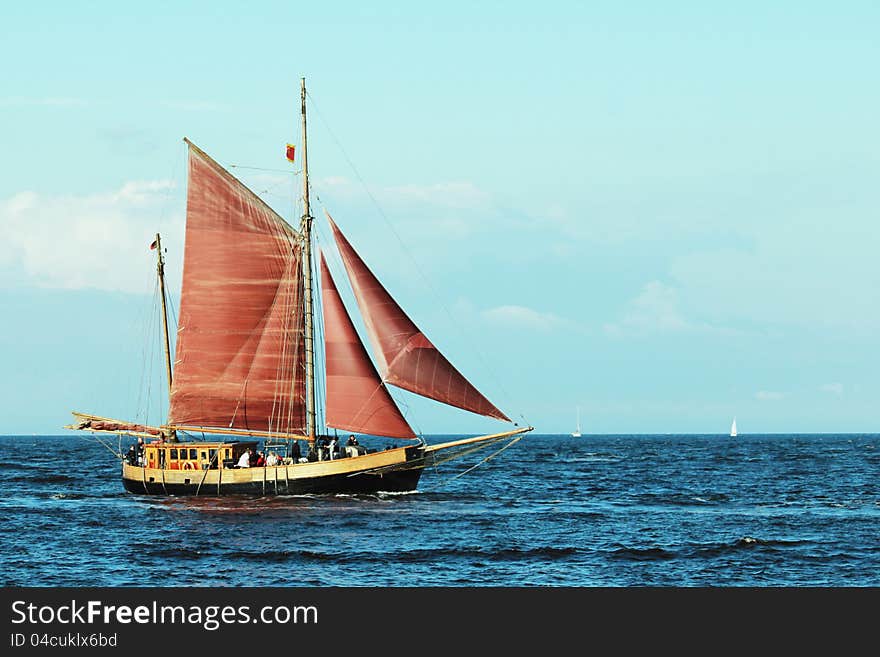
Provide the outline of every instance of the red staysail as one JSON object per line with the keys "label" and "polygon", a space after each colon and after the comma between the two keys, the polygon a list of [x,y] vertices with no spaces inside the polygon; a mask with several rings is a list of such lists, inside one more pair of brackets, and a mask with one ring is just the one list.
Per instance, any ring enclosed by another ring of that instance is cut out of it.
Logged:
{"label": "red staysail", "polygon": [[382,381],[359,337],[342,301],[322,254],[321,259],[321,278],[326,368],[326,424],[331,427],[369,434],[399,438],[415,438],[415,434],[400,412]]}
{"label": "red staysail", "polygon": [[182,290],[173,387],[171,394],[169,418],[170,424],[301,433],[305,426],[305,394],[301,268],[298,234],[258,197],[194,145],[190,144],[186,235]]}
{"label": "red staysail", "polygon": [[385,382],[438,401],[482,415],[506,421],[511,421],[465,379],[433,345],[408,317],[363,262],[328,214],[328,219],[350,280]]}

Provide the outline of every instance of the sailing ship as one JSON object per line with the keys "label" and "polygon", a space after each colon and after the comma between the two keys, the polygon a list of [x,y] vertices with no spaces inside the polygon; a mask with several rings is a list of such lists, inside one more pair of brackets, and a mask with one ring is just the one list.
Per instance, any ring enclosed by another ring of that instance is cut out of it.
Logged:
{"label": "sailing ship", "polygon": [[[130,493],[158,495],[295,494],[400,492],[416,490],[423,469],[492,446],[502,446],[484,461],[520,440],[533,427],[519,427],[477,390],[442,354],[406,314],[372,272],[328,213],[327,218],[378,365],[374,365],[342,300],[323,253],[319,257],[319,286],[314,280],[306,121],[306,89],[304,77],[301,86],[303,213],[296,229],[246,186],[188,139],[188,180],[183,275],[174,364],[172,368],[161,235],[154,239],[164,332],[164,357],[169,393],[168,421],[158,427],[73,411],[76,421],[65,428],[91,432],[98,440],[106,433],[137,438],[141,447],[115,452],[122,463],[122,483]],[[417,435],[391,396],[389,385],[477,414],[514,425],[504,431],[434,444]],[[377,450],[359,444],[354,433],[410,442]],[[261,464],[250,457],[260,447],[272,450],[270,460]],[[336,449],[336,431],[353,432],[343,449]],[[318,403],[319,388],[324,391],[323,405]],[[323,349],[316,349],[316,341],[323,339]]]}
{"label": "sailing ship", "polygon": [[576,427],[575,431],[570,435],[573,437],[581,437],[580,416],[580,409],[578,406],[577,410],[577,414]]}
{"label": "sailing ship", "polygon": [[737,435],[736,419],[734,416],[730,430],[730,437],[736,437]]}

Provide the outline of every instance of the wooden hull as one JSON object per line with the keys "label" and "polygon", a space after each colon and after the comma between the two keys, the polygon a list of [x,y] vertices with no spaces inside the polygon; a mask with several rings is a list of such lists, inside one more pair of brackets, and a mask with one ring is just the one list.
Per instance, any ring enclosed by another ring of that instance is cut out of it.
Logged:
{"label": "wooden hull", "polygon": [[393,449],[360,456],[328,461],[266,467],[207,470],[176,470],[138,467],[124,463],[122,467],[122,479],[125,490],[137,494],[188,496],[251,495],[279,495],[396,492],[415,491],[426,462],[424,448],[418,446]]}

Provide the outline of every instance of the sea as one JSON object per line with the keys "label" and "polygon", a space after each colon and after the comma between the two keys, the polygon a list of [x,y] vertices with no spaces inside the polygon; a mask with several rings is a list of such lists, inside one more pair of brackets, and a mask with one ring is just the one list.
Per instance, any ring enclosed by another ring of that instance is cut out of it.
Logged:
{"label": "sea", "polygon": [[[124,491],[117,459],[104,446],[77,436],[0,436],[0,583],[5,586],[334,587],[880,587],[880,434],[716,435],[531,435],[460,477],[491,451],[425,471],[417,491],[405,494],[267,497],[146,497]],[[427,442],[440,442],[448,437],[431,436]]]}

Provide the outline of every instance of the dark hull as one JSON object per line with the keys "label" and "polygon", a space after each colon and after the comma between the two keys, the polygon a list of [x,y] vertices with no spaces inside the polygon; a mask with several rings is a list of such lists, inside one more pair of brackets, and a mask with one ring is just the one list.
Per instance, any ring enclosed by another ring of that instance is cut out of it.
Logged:
{"label": "dark hull", "polygon": [[417,487],[423,468],[418,466],[412,468],[386,472],[382,474],[360,474],[353,476],[344,474],[276,481],[272,480],[243,483],[222,482],[218,485],[204,485],[199,489],[198,480],[195,476],[190,484],[183,484],[157,481],[149,482],[123,477],[124,488],[129,492],[137,494],[186,496],[250,495],[344,494],[414,491]]}

